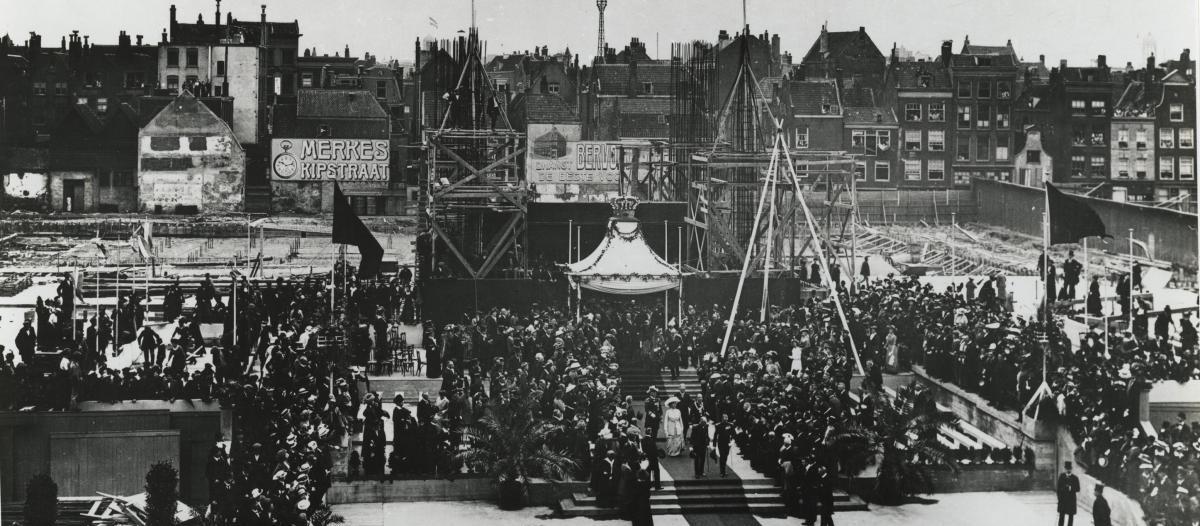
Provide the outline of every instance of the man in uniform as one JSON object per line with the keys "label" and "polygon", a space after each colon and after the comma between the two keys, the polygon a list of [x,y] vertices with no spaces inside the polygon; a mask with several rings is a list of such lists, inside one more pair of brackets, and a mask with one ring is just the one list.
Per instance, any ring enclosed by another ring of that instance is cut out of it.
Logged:
{"label": "man in uniform", "polygon": [[723,413],[721,421],[716,424],[714,436],[719,456],[719,464],[720,476],[724,479],[727,475],[727,459],[728,459],[732,440],[735,430],[734,425],[730,422],[728,413]]}
{"label": "man in uniform", "polygon": [[692,448],[692,453],[694,464],[694,474],[696,478],[703,478],[705,475],[705,464],[708,447],[710,442],[709,437],[708,424],[703,416],[698,416],[695,422],[689,430],[690,443]]}

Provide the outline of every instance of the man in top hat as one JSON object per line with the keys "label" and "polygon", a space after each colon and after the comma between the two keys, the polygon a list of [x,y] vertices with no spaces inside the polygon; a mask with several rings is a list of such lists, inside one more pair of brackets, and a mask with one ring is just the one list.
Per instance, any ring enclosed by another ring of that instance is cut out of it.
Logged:
{"label": "man in top hat", "polygon": [[1075,254],[1073,250],[1068,251],[1068,258],[1062,265],[1064,275],[1063,278],[1063,286],[1060,292],[1060,299],[1071,300],[1076,299],[1076,286],[1079,282],[1081,273],[1083,269],[1083,265],[1075,259]]}
{"label": "man in top hat", "polygon": [[698,416],[695,423],[689,428],[689,437],[692,450],[692,454],[694,465],[694,476],[702,479],[705,475],[705,464],[708,447],[710,443],[708,424],[703,416]]}
{"label": "man in top hat", "polygon": [[32,365],[33,358],[35,354],[37,338],[30,320],[25,320],[15,339],[15,344],[21,357],[23,363],[27,365]]}
{"label": "man in top hat", "polygon": [[1064,472],[1059,475],[1056,486],[1057,498],[1057,507],[1059,515],[1058,522],[1058,526],[1063,526],[1065,517],[1067,526],[1073,526],[1073,522],[1077,509],[1077,494],[1080,489],[1080,484],[1078,479],[1072,472],[1072,462],[1066,461],[1064,464]]}
{"label": "man in top hat", "polygon": [[1104,484],[1096,484],[1094,490],[1095,496],[1092,511],[1093,518],[1095,526],[1112,526],[1111,513],[1111,509],[1106,499],[1103,495]]}

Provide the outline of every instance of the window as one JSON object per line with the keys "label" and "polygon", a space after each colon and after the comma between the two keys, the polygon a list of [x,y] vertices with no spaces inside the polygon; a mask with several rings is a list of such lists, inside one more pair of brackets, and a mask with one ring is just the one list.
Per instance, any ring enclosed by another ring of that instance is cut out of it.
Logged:
{"label": "window", "polygon": [[218,60],[216,63],[216,67],[217,75],[224,76],[226,73],[226,64],[224,60]]}
{"label": "window", "polygon": [[185,81],[185,86],[189,89],[194,89],[195,85],[199,83],[199,77],[196,75],[187,75]]}
{"label": "window", "polygon": [[1072,177],[1083,177],[1086,167],[1086,157],[1082,155],[1073,155],[1071,159],[1071,173]]}
{"label": "window", "polygon": [[945,177],[945,169],[944,160],[938,159],[932,159],[928,161],[927,171],[928,169],[928,180],[935,181],[943,181]]}
{"label": "window", "polygon": [[144,73],[139,71],[140,72],[125,72],[124,88],[142,88],[145,84],[145,77]]}
{"label": "window", "polygon": [[1104,132],[1098,129],[1094,129],[1091,134],[1090,143],[1092,145],[1107,145],[1107,140]]}
{"label": "window", "polygon": [[311,88],[313,85],[313,73],[309,72],[302,72],[301,75],[301,88]]}
{"label": "window", "polygon": [[376,82],[376,96],[379,98],[386,98],[388,93],[387,86],[387,81],[380,80]]}
{"label": "window", "polygon": [[1174,148],[1174,129],[1170,128],[1164,128],[1159,130],[1159,148]]}
{"label": "window", "polygon": [[167,53],[167,67],[179,67],[179,48],[168,48]]}
{"label": "window", "polygon": [[982,129],[987,129],[991,127],[991,114],[992,108],[990,104],[985,103],[981,103],[978,105],[977,128]]}
{"label": "window", "polygon": [[67,82],[55,82],[55,96],[67,96]]}
{"label": "window", "polygon": [[935,151],[940,152],[945,150],[945,132],[941,130],[930,130],[928,133],[928,149],[931,151]]}
{"label": "window", "polygon": [[972,87],[970,81],[963,80],[958,82],[958,97],[963,98],[970,98],[972,95]]}
{"label": "window", "polygon": [[1090,100],[1091,113],[1094,115],[1102,115],[1106,114],[1107,101],[1103,100]]}
{"label": "window", "polygon": [[905,121],[920,121],[922,118],[922,111],[920,103],[906,103],[905,108]]}
{"label": "window", "polygon": [[922,132],[919,130],[906,130],[904,133],[904,151],[918,151],[922,150]]}
{"label": "window", "polygon": [[1146,149],[1148,144],[1148,131],[1144,129],[1138,129],[1135,133],[1135,138],[1136,148],[1140,150]]}
{"label": "window", "polygon": [[79,105],[84,105],[89,104],[89,99],[86,97],[77,97],[76,100],[76,104]]}
{"label": "window", "polygon": [[967,104],[958,104],[958,110],[957,127],[960,129],[969,129],[971,126],[971,105]]}
{"label": "window", "polygon": [[995,159],[997,161],[1008,161],[1010,149],[1006,139],[1001,138],[1000,142],[997,146],[995,152],[996,152]]}
{"label": "window", "polygon": [[996,123],[997,128],[1002,129],[1008,129],[1010,125],[1010,106],[1006,103],[997,104]]}
{"label": "window", "polygon": [[1041,150],[1027,150],[1026,153],[1026,164],[1041,164]]}
{"label": "window", "polygon": [[1166,180],[1174,180],[1174,157],[1159,157],[1159,172],[1160,170],[1159,178]]}
{"label": "window", "polygon": [[991,83],[987,81],[983,81],[978,84],[978,98],[984,99],[991,98]]}
{"label": "window", "polygon": [[891,136],[889,130],[851,130],[851,146],[856,149],[860,149],[867,155],[875,155],[880,151],[885,151],[890,149],[890,142]]}
{"label": "window", "polygon": [[1179,157],[1179,174],[1181,180],[1190,180],[1194,179],[1194,157]]}
{"label": "window", "polygon": [[865,148],[866,130],[852,130],[851,142],[852,148]]}
{"label": "window", "polygon": [[1107,161],[1106,157],[1102,156],[1091,156],[1090,160],[1091,170],[1091,177],[1104,177],[1107,171],[1106,169]]}
{"label": "window", "polygon": [[1184,104],[1169,104],[1169,118],[1171,122],[1182,122],[1184,119]]}
{"label": "window", "polygon": [[857,181],[866,181],[866,176],[865,172],[866,170],[866,165],[865,161],[856,161],[854,165],[854,174]]}
{"label": "window", "polygon": [[1087,136],[1083,129],[1077,129],[1073,131],[1073,135],[1072,144],[1075,146],[1086,146]]}
{"label": "window", "polygon": [[180,142],[178,137],[171,137],[151,136],[151,149],[154,151],[177,151],[180,147]]}
{"label": "window", "polygon": [[207,142],[206,137],[188,137],[189,149],[191,151],[203,151],[207,150]]}
{"label": "window", "polygon": [[956,144],[956,160],[961,161],[971,161],[971,150],[970,139],[966,136],[961,135],[957,137]]}
{"label": "window", "polygon": [[796,148],[809,148],[809,132],[807,127],[804,128],[795,128],[793,131],[793,143]]}
{"label": "window", "polygon": [[905,179],[911,181],[917,181],[921,180],[921,160],[904,160]]}
{"label": "window", "polygon": [[931,122],[945,122],[945,103],[930,103],[928,109],[928,120]]}
{"label": "window", "polygon": [[186,67],[190,68],[194,68],[198,67],[199,60],[198,55],[198,48],[187,48],[186,53]]}
{"label": "window", "polygon": [[560,93],[560,84],[556,82],[552,82],[548,84],[548,93],[555,94]]}
{"label": "window", "polygon": [[890,144],[891,134],[889,130],[878,130],[876,133],[878,145],[878,149],[881,151],[886,151],[890,149]]}
{"label": "window", "polygon": [[212,95],[216,97],[220,97],[224,95],[223,91],[222,86],[218,84],[219,85],[213,85],[212,88]]}
{"label": "window", "polygon": [[1084,113],[1086,108],[1086,104],[1084,100],[1078,99],[1073,99],[1071,102],[1072,113]]}
{"label": "window", "polygon": [[96,111],[102,114],[107,112],[108,107],[108,103],[107,98],[99,97],[101,98],[97,98],[96,107]]}
{"label": "window", "polygon": [[34,82],[33,84],[32,93],[35,95],[47,95],[47,84],[44,82]]}
{"label": "window", "polygon": [[971,173],[967,171],[954,171],[954,185],[966,185],[970,183]]}
{"label": "window", "polygon": [[988,161],[991,151],[991,138],[987,135],[981,135],[976,140],[976,160],[981,161]]}
{"label": "window", "polygon": [[1128,179],[1130,175],[1129,170],[1129,160],[1126,158],[1121,158],[1117,160],[1116,165],[1117,177],[1123,179]]}
{"label": "window", "polygon": [[282,65],[289,66],[294,64],[296,60],[296,50],[292,48],[282,48]]}
{"label": "window", "polygon": [[1122,128],[1117,130],[1117,148],[1127,148],[1129,143],[1129,134],[1128,129]]}
{"label": "window", "polygon": [[1181,128],[1179,131],[1178,144],[1179,148],[1187,149],[1191,149],[1195,147],[1194,138],[1195,129],[1191,128]]}
{"label": "window", "polygon": [[1010,99],[1012,95],[1012,89],[1010,81],[999,81],[997,84],[997,98],[1004,100]]}
{"label": "window", "polygon": [[822,105],[821,103],[821,114],[828,114],[832,111],[833,107],[832,105],[827,103],[823,103]]}
{"label": "window", "polygon": [[168,75],[167,78],[166,86],[168,89],[177,90],[179,86],[179,77],[176,75]]}
{"label": "window", "polygon": [[886,162],[877,162],[874,165],[874,177],[875,181],[890,181],[890,164]]}
{"label": "window", "polygon": [[1138,179],[1146,179],[1148,174],[1147,169],[1148,161],[1144,158],[1140,158],[1135,160],[1135,174]]}
{"label": "window", "polygon": [[651,82],[643,82],[642,85],[644,94],[653,94],[653,83]]}

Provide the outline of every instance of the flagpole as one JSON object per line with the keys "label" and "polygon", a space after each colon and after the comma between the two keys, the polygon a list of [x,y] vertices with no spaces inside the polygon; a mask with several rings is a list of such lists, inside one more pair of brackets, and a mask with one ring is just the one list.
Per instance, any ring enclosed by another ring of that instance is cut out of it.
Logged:
{"label": "flagpole", "polygon": [[95,328],[96,336],[96,346],[97,360],[102,356],[102,351],[99,346],[101,326],[100,323],[99,315],[101,307],[100,304],[100,273],[97,269],[96,276],[96,307],[97,311],[95,316],[96,318]]}
{"label": "flagpole", "polygon": [[1134,259],[1134,248],[1133,228],[1129,228],[1128,231],[1130,264],[1129,281],[1128,294],[1129,292],[1129,299],[1127,311],[1128,325],[1128,331],[1133,334],[1134,304],[1134,292],[1133,275],[1135,262]]}
{"label": "flagpole", "polygon": [[119,353],[120,345],[119,339],[120,335],[119,319],[120,317],[120,263],[118,259],[118,263],[116,273],[116,301],[114,309],[114,354]]}
{"label": "flagpole", "polygon": [[237,339],[238,335],[237,326],[237,289],[238,287],[236,271],[230,274],[233,280],[231,296],[232,310],[233,317],[232,326],[232,337],[231,339],[232,345],[236,350],[237,346]]}
{"label": "flagpole", "polygon": [[[1087,237],[1083,237],[1082,241],[1084,264],[1084,269],[1083,284],[1086,290],[1090,286],[1089,276],[1090,272],[1090,262],[1088,256],[1088,246]],[[1087,311],[1086,304],[1085,302],[1085,316]],[[1085,301],[1087,297],[1087,293],[1085,293]]]}

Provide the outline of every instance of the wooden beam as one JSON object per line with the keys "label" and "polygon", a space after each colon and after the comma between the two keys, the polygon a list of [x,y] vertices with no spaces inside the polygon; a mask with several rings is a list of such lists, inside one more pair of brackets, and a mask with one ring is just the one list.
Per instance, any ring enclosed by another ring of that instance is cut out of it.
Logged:
{"label": "wooden beam", "polygon": [[474,268],[462,254],[456,246],[454,241],[437,225],[436,221],[431,222],[431,227],[435,233],[445,241],[450,250],[459,260],[473,277],[474,278],[479,278],[477,271]]}
{"label": "wooden beam", "polygon": [[515,238],[510,236],[516,228],[523,216],[519,213],[513,213],[502,229],[494,239],[496,243],[481,266],[479,272],[480,277],[485,277],[498,262],[503,253],[507,251],[507,247],[511,245],[510,241]]}

